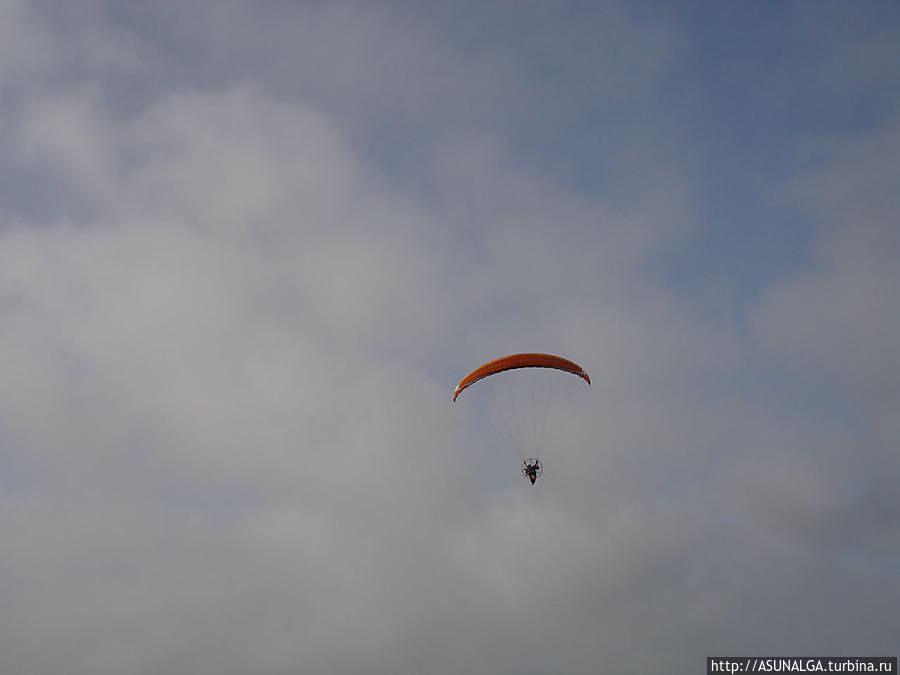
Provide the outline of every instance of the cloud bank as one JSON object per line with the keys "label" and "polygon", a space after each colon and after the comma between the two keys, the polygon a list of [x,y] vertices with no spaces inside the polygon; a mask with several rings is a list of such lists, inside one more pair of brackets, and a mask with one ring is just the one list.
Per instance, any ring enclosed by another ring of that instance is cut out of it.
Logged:
{"label": "cloud bank", "polygon": [[[498,4],[465,12],[380,5],[228,2],[207,5],[95,3],[67,9],[7,0],[0,9],[0,134],[8,151],[0,162],[0,641],[0,670],[20,673],[695,672],[710,654],[891,654],[898,632],[898,442],[897,265],[897,90],[885,60],[896,16],[875,27],[862,11],[787,12],[787,34],[773,34],[765,17],[745,30],[783,48],[785,76],[829,102],[814,128],[797,131],[790,111],[727,121],[699,108],[705,97],[727,94],[727,81],[703,81],[714,20],[613,3],[599,7]],[[594,385],[569,401],[547,472],[532,490],[472,400],[449,401],[454,383],[469,369],[498,354],[535,348],[574,357],[590,372]],[[709,196],[733,164],[715,157],[723,143],[738,144],[745,124],[781,159],[770,177],[736,173],[733,212]],[[803,232],[801,252],[777,264],[724,242],[772,232],[772,249],[798,238],[747,220],[746,202]],[[815,79],[788,56],[830,49]],[[834,47],[817,43],[812,26],[849,27]],[[865,111],[841,123],[840,109],[849,90]],[[726,54],[719,75],[762,52]],[[763,95],[783,90],[783,80],[761,77]],[[727,136],[698,141],[696,124]]]}

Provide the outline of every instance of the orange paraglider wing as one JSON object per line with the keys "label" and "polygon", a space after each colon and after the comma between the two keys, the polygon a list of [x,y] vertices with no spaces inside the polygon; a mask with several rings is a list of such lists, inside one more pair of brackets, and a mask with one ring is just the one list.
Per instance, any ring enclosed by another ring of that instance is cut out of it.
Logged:
{"label": "orange paraglider wing", "polygon": [[454,401],[463,390],[479,380],[494,374],[518,368],[552,368],[568,372],[580,377],[590,384],[590,379],[586,371],[577,364],[567,359],[555,355],[540,353],[522,353],[502,357],[488,362],[473,370],[464,377],[455,388],[453,395]]}

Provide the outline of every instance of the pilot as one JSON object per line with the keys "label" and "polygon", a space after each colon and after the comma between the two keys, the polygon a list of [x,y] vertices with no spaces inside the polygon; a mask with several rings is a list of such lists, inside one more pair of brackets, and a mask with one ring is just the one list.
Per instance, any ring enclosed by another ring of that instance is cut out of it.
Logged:
{"label": "pilot", "polygon": [[537,478],[540,467],[540,463],[536,460],[532,463],[525,463],[523,472],[530,481],[533,486]]}

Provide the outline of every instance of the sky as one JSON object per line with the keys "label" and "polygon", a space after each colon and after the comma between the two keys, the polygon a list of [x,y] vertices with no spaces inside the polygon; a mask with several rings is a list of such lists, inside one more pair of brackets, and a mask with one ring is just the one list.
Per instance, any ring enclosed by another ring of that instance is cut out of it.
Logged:
{"label": "sky", "polygon": [[[897,655],[900,630],[900,265],[900,4],[884,2],[376,2],[0,0],[0,618],[0,672],[27,675],[519,673],[697,673],[710,655]],[[475,394],[450,402],[455,382],[482,361],[518,351],[550,351],[578,361],[593,378],[554,409],[561,422],[546,438],[545,473],[532,488]]]}

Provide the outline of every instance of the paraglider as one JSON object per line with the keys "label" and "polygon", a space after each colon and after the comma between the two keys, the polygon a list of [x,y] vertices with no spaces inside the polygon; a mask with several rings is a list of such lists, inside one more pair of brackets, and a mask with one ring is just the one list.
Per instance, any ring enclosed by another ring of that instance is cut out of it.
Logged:
{"label": "paraglider", "polygon": [[[470,372],[460,380],[453,392],[453,402],[466,389],[482,379],[516,369],[553,369],[572,374],[582,379],[590,386],[591,381],[586,371],[579,365],[569,360],[559,356],[543,353],[519,353],[498,358],[483,364]],[[542,475],[544,468],[540,460],[536,456],[525,459],[523,452],[522,474],[534,485],[538,477]],[[532,408],[534,413],[535,404],[532,399]],[[549,409],[549,398],[546,405]]]}

